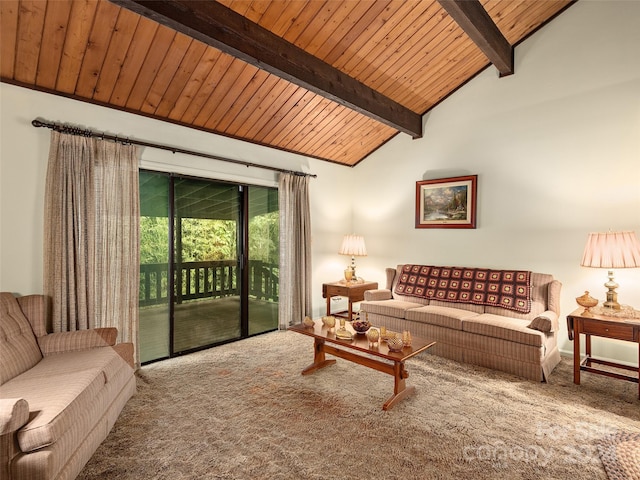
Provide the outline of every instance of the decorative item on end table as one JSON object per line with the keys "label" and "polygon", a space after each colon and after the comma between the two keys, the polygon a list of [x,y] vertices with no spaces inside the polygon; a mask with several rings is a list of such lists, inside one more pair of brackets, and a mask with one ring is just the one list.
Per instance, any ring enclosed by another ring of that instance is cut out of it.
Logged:
{"label": "decorative item on end table", "polygon": [[345,255],[351,255],[351,265],[347,267],[344,272],[346,282],[349,284],[352,280],[356,281],[358,278],[356,274],[355,256],[367,256],[366,246],[363,237],[358,235],[353,234],[351,235],[345,235],[340,249],[338,254]]}
{"label": "decorative item on end table", "polygon": [[620,305],[617,300],[617,294],[616,289],[619,285],[615,282],[613,268],[635,268],[640,267],[640,243],[633,231],[620,231],[622,232],[590,233],[584,251],[581,265],[587,267],[608,269],[608,281],[603,285],[607,288],[606,301],[602,306],[615,310],[620,310]]}
{"label": "decorative item on end table", "polygon": [[347,284],[351,283],[352,279],[353,279],[354,273],[355,271],[350,268],[352,267],[348,267],[348,268],[344,270],[344,274],[345,280]]}
{"label": "decorative item on end table", "polygon": [[584,295],[576,298],[576,303],[584,308],[582,316],[593,316],[589,311],[590,307],[595,307],[598,303],[598,301],[590,296],[588,291],[585,291]]}

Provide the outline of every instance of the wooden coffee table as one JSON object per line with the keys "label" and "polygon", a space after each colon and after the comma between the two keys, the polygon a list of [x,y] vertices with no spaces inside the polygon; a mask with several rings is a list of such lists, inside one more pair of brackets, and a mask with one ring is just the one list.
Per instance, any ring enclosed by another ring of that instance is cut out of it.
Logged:
{"label": "wooden coffee table", "polygon": [[[353,340],[343,340],[336,338],[335,333],[330,333],[320,320],[316,320],[313,327],[305,327],[302,323],[293,326],[288,329],[314,338],[314,362],[303,370],[301,374],[306,375],[336,362],[336,359],[326,359],[325,354],[329,354],[394,376],[394,393],[383,405],[383,410],[387,410],[416,390],[414,386],[406,386],[406,379],[410,376],[405,367],[406,360],[424,351],[434,345],[435,341],[412,336],[412,346],[406,347],[400,352],[393,352],[389,350],[385,342],[380,341],[378,347],[370,348],[366,335],[355,333],[348,321],[345,327],[354,334]],[[336,324],[335,331],[340,327]]]}

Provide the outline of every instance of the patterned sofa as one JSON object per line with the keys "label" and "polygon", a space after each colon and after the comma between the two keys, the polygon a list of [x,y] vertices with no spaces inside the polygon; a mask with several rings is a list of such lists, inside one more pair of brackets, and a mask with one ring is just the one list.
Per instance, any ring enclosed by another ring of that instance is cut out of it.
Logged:
{"label": "patterned sofa", "polygon": [[561,283],[548,274],[519,271],[496,270],[460,267],[446,267],[422,265],[399,265],[396,269],[387,268],[386,288],[367,291],[360,307],[360,316],[365,316],[374,325],[383,325],[394,331],[408,330],[414,334],[432,339],[438,342],[428,351],[447,358],[503,371],[537,381],[545,381],[560,360],[557,339]]}
{"label": "patterned sofa", "polygon": [[133,345],[128,343],[115,344],[117,333],[116,328],[107,328],[47,334],[47,298],[39,294],[16,298],[10,293],[1,292],[0,297],[0,479],[19,480],[74,479],[110,431],[123,407],[136,390],[133,362]]}

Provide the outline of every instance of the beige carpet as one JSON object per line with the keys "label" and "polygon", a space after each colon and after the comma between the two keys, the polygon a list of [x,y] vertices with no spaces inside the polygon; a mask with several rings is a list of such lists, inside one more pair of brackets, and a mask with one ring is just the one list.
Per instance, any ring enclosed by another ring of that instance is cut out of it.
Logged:
{"label": "beige carpet", "polygon": [[386,413],[380,408],[394,388],[391,376],[339,359],[336,364],[305,377],[299,372],[312,361],[312,339],[292,332],[276,332],[141,368],[137,394],[130,400],[111,433],[81,473],[78,479],[368,479],[608,479],[598,452],[598,443],[619,433],[640,434],[640,402],[637,398],[637,384],[584,373],[581,387],[573,384],[571,359],[564,359],[546,385],[424,354],[408,362],[409,384],[417,386],[417,392]]}

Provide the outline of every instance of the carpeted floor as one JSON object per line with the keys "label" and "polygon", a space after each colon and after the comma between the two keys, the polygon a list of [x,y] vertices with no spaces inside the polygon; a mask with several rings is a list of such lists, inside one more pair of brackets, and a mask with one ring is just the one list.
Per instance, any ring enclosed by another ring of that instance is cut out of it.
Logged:
{"label": "carpeted floor", "polygon": [[598,452],[599,442],[618,434],[640,434],[640,401],[637,397],[637,384],[583,373],[581,386],[573,385],[571,359],[563,359],[546,385],[474,366],[463,365],[425,353],[409,361],[409,384],[417,386],[417,392],[386,413],[380,407],[393,391],[393,379],[388,375],[339,359],[336,364],[305,377],[299,372],[312,362],[312,339],[292,332],[275,332],[143,367],[138,375],[138,392],[128,403],[114,428],[82,472],[78,479],[319,479],[325,480],[372,479],[608,479]]}

